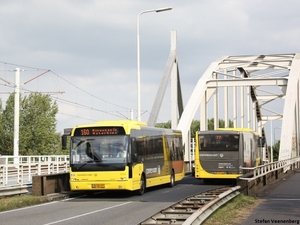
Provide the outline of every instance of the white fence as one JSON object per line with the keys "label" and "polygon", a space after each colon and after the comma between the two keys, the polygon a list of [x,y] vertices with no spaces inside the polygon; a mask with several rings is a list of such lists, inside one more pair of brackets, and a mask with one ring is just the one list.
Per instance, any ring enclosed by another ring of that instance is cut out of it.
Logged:
{"label": "white fence", "polygon": [[9,156],[0,156],[0,187],[6,187],[24,185],[28,185],[32,183],[32,178],[34,175],[55,174],[60,173],[64,173],[69,171],[69,155],[51,155],[49,156],[21,156],[17,157]]}
{"label": "white fence", "polygon": [[[240,169],[246,170],[253,171],[253,177],[249,178],[241,178],[241,177],[238,179],[246,180],[251,181],[249,180],[254,180],[259,177],[261,177],[269,173],[277,170],[283,168],[286,170],[290,169],[290,167],[294,165],[298,162],[300,162],[300,156],[294,158],[278,161],[274,162],[259,166],[250,168],[248,167],[243,167]],[[300,167],[296,168],[299,169],[299,168]]]}

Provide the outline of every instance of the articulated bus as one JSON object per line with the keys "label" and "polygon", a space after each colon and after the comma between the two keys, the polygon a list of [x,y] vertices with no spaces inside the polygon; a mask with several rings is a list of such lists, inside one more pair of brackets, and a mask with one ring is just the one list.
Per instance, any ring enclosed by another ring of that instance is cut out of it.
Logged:
{"label": "articulated bus", "polygon": [[196,146],[195,153],[194,174],[196,178],[203,179],[203,181],[209,183],[215,180],[222,179],[233,179],[233,180],[242,175],[251,175],[249,171],[240,169],[243,167],[254,167],[261,164],[262,150],[262,146],[263,144],[257,133],[247,128],[219,128],[218,130],[204,131],[200,131],[196,132]]}
{"label": "articulated bus", "polygon": [[74,127],[71,132],[70,155],[70,187],[71,191],[86,191],[90,193],[101,190],[123,190],[134,191],[141,196],[148,187],[167,184],[171,187],[175,186],[175,182],[181,180],[185,176],[184,165],[182,140],[182,136],[181,132],[177,130],[148,127],[146,123],[137,121],[125,120],[119,120],[115,121],[101,121],[94,124],[78,126]]}

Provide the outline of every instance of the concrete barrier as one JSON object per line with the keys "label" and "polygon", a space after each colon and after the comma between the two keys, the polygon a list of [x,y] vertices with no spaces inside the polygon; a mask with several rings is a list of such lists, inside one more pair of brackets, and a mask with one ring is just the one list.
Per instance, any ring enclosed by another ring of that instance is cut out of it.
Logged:
{"label": "concrete barrier", "polygon": [[58,193],[68,191],[70,190],[69,181],[69,173],[58,173],[60,174],[41,175],[33,176],[32,183],[32,195],[38,196],[42,196],[54,193]]}

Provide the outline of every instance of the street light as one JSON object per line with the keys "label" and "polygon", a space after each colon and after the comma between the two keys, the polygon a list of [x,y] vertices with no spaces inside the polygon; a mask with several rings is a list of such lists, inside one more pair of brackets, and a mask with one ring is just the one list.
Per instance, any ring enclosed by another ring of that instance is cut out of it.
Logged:
{"label": "street light", "polygon": [[168,8],[163,8],[148,10],[142,11],[142,12],[138,14],[137,19],[137,84],[138,104],[138,113],[137,111],[138,117],[138,121],[141,121],[141,104],[140,87],[140,53],[139,28],[139,19],[142,14],[147,13],[153,12],[157,12],[157,13],[165,11],[172,10],[172,7],[166,7]]}

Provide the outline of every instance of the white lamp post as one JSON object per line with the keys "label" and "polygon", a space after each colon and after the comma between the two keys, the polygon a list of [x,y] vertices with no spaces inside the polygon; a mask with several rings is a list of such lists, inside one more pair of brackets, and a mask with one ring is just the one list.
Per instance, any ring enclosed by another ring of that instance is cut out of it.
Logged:
{"label": "white lamp post", "polygon": [[142,11],[142,12],[138,14],[137,19],[137,84],[138,106],[137,112],[138,116],[138,121],[141,121],[141,104],[140,87],[140,49],[139,32],[139,19],[142,14],[152,12],[161,12],[165,11],[172,10],[172,7],[166,7],[168,8],[163,8],[148,10]]}

